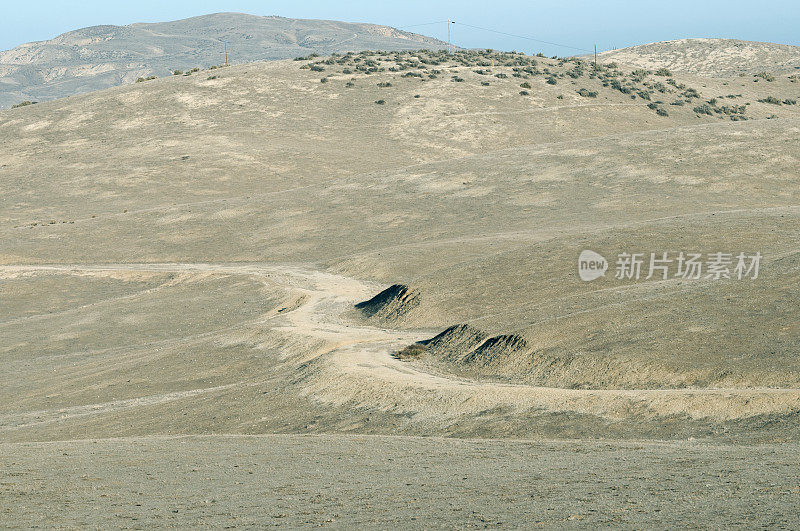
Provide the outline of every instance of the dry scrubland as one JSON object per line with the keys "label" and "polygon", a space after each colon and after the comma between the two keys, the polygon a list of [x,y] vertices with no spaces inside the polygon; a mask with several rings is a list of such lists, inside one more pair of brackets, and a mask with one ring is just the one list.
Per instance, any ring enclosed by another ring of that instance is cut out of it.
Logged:
{"label": "dry scrubland", "polygon": [[[797,507],[796,448],[800,402],[798,334],[800,146],[799,81],[789,74],[712,78],[602,64],[597,72],[586,62],[488,52],[359,54],[245,65],[146,82],[0,113],[0,232],[0,358],[0,434],[3,466],[19,475],[3,484],[0,496],[19,501],[0,518],[32,518],[65,497],[52,483],[28,506],[18,499],[35,487],[42,461],[59,470],[61,451],[84,459],[91,442],[43,442],[130,436],[101,444],[103,459],[92,460],[90,477],[109,482],[124,461],[153,462],[135,443],[216,456],[221,464],[253,449],[250,434],[353,434],[520,438],[699,439],[689,478],[679,442],[646,447],[661,464],[652,482],[677,481],[681,493],[694,483],[713,486],[698,508],[740,525],[755,475],[769,483],[757,523],[784,524]],[[518,466],[508,464],[517,443],[498,441],[499,450],[484,462],[546,488],[554,513],[522,514],[514,498],[475,498],[485,522],[454,512],[443,523],[481,525],[498,521],[491,513],[519,515],[504,523],[655,524],[652,502],[613,498],[578,514],[553,501],[616,486],[631,495],[656,484],[615,468],[614,452],[644,466],[631,443],[574,443],[597,473],[553,484],[553,475],[577,473],[568,455],[556,472],[533,456]],[[610,257],[624,251],[762,252],[762,275],[754,281],[579,281],[577,255],[587,247]],[[325,510],[310,516],[278,496],[273,514],[289,514],[288,525],[324,518],[355,524],[389,522],[346,496],[320,500]],[[363,443],[399,456],[433,444],[453,460],[475,455],[477,445],[371,437]],[[307,451],[336,469],[319,444],[352,455],[352,439],[276,438],[276,447],[308,441]],[[253,478],[241,480],[252,498],[227,506],[205,523],[224,524],[231,515],[251,514],[259,491]],[[153,467],[159,490],[195,471]],[[177,508],[177,523],[196,523],[211,510]],[[510,489],[499,474],[466,489]],[[160,441],[152,436],[227,434],[211,446],[202,436]],[[330,488],[334,478],[310,475],[304,489]],[[126,504],[135,498],[110,484],[112,501]],[[336,502],[365,520],[337,520]],[[776,462],[775,481],[765,480],[764,454]],[[81,489],[73,497],[74,518],[84,513]],[[441,469],[437,454],[412,465]],[[661,508],[677,522],[689,517],[670,505]],[[375,491],[389,498],[394,487],[387,478]],[[140,487],[152,509],[159,491]],[[451,330],[426,347],[406,347]],[[453,483],[438,475],[426,488]],[[369,477],[369,466],[349,479]],[[743,466],[724,468],[729,458]]]}
{"label": "dry scrubland", "polygon": [[385,26],[334,21],[294,19],[274,16],[257,16],[239,13],[216,13],[177,21],[133,24],[124,26],[106,25],[88,27],[68,32],[46,41],[26,43],[6,51],[0,51],[0,108],[6,108],[23,101],[45,101],[131,83],[139,79],[168,76],[177,70],[183,72],[199,67],[224,63],[226,42],[229,63],[239,64],[265,60],[288,59],[313,52],[328,53],[367,49],[398,50],[424,48],[439,49],[447,45],[435,39]]}
{"label": "dry scrubland", "polygon": [[617,61],[634,67],[655,69],[666,68],[685,73],[715,77],[730,77],[768,72],[774,74],[800,74],[800,47],[791,45],[746,41],[731,39],[692,38],[646,44],[623,49],[601,52],[600,57],[605,61]]}

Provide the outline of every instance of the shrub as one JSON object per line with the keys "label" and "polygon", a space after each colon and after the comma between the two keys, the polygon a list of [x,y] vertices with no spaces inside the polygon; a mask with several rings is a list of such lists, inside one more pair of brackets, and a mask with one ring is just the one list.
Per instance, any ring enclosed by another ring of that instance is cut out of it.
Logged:
{"label": "shrub", "polygon": [[668,112],[664,109],[659,107],[656,111],[657,115],[660,116],[666,117],[668,116]]}
{"label": "shrub", "polygon": [[709,105],[704,103],[704,104],[694,107],[694,112],[700,115],[700,114],[709,115],[713,115],[713,109]]}
{"label": "shrub", "polygon": [[580,88],[577,92],[580,96],[585,97],[592,98],[596,98],[598,94],[596,91],[590,91],[584,88]]}
{"label": "shrub", "polygon": [[744,105],[739,106],[733,105],[735,106],[723,106],[716,111],[720,113],[727,115],[740,115],[746,113],[746,106]]}
{"label": "shrub", "polygon": [[551,85],[555,85],[557,84],[557,80],[553,77],[551,76],[546,79],[546,83]]}
{"label": "shrub", "polygon": [[767,72],[762,72],[755,74],[755,77],[758,77],[763,79],[769,82],[771,82],[775,79],[773,75]]}
{"label": "shrub", "polygon": [[310,65],[309,67],[311,71],[317,72],[321,72],[325,70],[326,69],[322,66],[318,65]]}
{"label": "shrub", "polygon": [[175,70],[171,73],[173,73],[173,75],[178,76],[183,75],[183,71],[181,70]]}
{"label": "shrub", "polygon": [[529,82],[524,82],[520,84],[520,87],[524,89],[528,89],[532,88]]}
{"label": "shrub", "polygon": [[651,99],[650,95],[648,92],[644,91],[640,91],[636,94],[638,94],[638,96],[645,100],[650,101]]}
{"label": "shrub", "polygon": [[786,99],[782,102],[786,105],[795,105],[797,104],[797,100],[793,99]]}
{"label": "shrub", "polygon": [[379,105],[381,105],[385,104],[385,100],[384,100],[380,99],[382,100],[377,100],[375,103]]}
{"label": "shrub", "polygon": [[521,90],[520,92],[519,90],[519,95],[522,96],[529,96],[532,94],[526,90]]}
{"label": "shrub", "polygon": [[321,78],[320,81],[322,83],[326,83],[328,82],[328,78],[326,76],[325,78]]}
{"label": "shrub", "polygon": [[627,87],[622,85],[619,80],[613,79],[610,84],[611,88],[612,88],[619,91],[624,94],[629,94],[631,93],[631,89]]}
{"label": "shrub", "polygon": [[658,76],[667,77],[671,77],[672,75],[671,71],[666,68],[659,68],[659,69],[655,71],[655,75]]}
{"label": "shrub", "polygon": [[380,82],[376,85],[379,87],[384,88],[390,87],[393,85],[389,82]]}
{"label": "shrub", "polygon": [[14,105],[10,108],[14,109],[23,107],[33,105],[37,103],[36,101],[29,101],[27,100]]}
{"label": "shrub", "polygon": [[486,81],[482,81],[481,84],[483,86],[490,86],[490,82]]}
{"label": "shrub", "polygon": [[679,100],[674,101],[669,105],[678,106],[682,106],[685,104],[684,101],[679,99]]}
{"label": "shrub", "polygon": [[395,353],[393,356],[395,358],[402,361],[406,361],[420,358],[420,357],[426,353],[428,349],[425,345],[419,343],[415,343],[410,345]]}
{"label": "shrub", "polygon": [[779,105],[781,105],[781,100],[772,96],[770,96],[765,98],[757,100],[760,101],[758,102],[765,103]]}

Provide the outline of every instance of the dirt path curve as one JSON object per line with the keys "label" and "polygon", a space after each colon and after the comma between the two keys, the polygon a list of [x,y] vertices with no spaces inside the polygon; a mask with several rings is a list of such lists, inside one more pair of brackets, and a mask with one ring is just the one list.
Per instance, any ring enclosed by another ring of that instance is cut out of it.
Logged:
{"label": "dirt path curve", "polygon": [[761,414],[788,414],[800,411],[800,389],[757,388],[651,389],[562,389],[519,384],[476,381],[428,372],[414,365],[398,361],[390,355],[404,346],[431,335],[431,330],[395,330],[360,324],[346,318],[354,303],[367,299],[382,289],[381,285],[299,266],[258,263],[127,263],[119,264],[0,265],[0,278],[34,273],[79,274],[108,271],[185,272],[204,272],[261,277],[303,295],[304,303],[264,325],[283,332],[322,339],[331,345],[330,350],[315,359],[302,380],[300,393],[331,404],[363,404],[368,397],[370,406],[385,409],[403,408],[436,417],[479,413],[496,407],[508,407],[518,410],[570,411],[617,418],[631,415],[635,411],[655,416],[679,415],[720,420],[739,419]]}

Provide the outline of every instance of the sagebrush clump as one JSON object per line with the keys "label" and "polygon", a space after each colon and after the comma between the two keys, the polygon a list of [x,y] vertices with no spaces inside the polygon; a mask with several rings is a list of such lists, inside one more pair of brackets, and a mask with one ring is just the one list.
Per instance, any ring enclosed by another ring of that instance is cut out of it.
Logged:
{"label": "sagebrush clump", "polygon": [[427,346],[420,343],[415,343],[410,345],[395,353],[393,356],[395,358],[402,361],[408,361],[418,359],[424,355],[428,350]]}

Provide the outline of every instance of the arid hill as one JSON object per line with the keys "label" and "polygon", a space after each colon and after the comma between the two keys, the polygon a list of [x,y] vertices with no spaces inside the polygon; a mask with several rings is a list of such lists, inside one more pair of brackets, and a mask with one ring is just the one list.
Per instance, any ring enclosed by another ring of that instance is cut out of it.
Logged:
{"label": "arid hill", "polygon": [[616,61],[634,67],[656,70],[660,68],[666,68],[675,72],[711,77],[732,77],[742,75],[751,75],[763,72],[775,74],[800,74],[800,47],[789,45],[746,41],[731,39],[694,38],[645,44],[628,48],[604,52],[598,55],[605,61]]}
{"label": "arid hill", "polygon": [[126,26],[96,26],[69,32],[48,41],[28,43],[0,53],[0,108],[26,101],[45,101],[132,82],[141,77],[170,75],[174,69],[185,70],[225,63],[224,42],[228,42],[229,61],[234,64],[266,60],[292,58],[313,53],[322,54],[369,49],[398,50],[427,48],[438,49],[445,44],[437,40],[385,26],[332,21],[291,19],[280,17],[265,17],[234,13],[219,13],[170,22],[133,24]]}
{"label": "arid hill", "polygon": [[[711,521],[722,526],[797,527],[796,457],[800,432],[800,206],[800,112],[796,76],[709,78],[611,64],[483,51],[354,52],[207,69],[0,112],[0,507],[0,526],[133,527],[263,526],[424,527],[435,521],[451,527],[679,527]],[[588,249],[608,259],[606,276],[581,281],[579,258]],[[759,274],[736,274],[738,253],[761,256]],[[679,253],[699,253],[704,275],[690,277]],[[641,274],[616,276],[623,255],[641,260]],[[715,253],[728,253],[728,269],[709,269]],[[667,254],[666,277],[650,265]]]}
{"label": "arid hill", "polygon": [[[471,435],[596,433],[668,437],[725,429],[744,437],[765,437],[752,427],[772,417],[794,438],[800,404],[797,325],[798,135],[797,83],[785,76],[770,81],[697,79],[569,60],[483,52],[357,53],[235,66],[145,82],[0,113],[2,278],[3,436],[16,439],[112,434],[201,433],[302,431]],[[685,279],[674,275],[646,279],[651,252],[681,253],[763,253],[759,279]],[[611,272],[592,283],[579,280],[577,258],[587,248],[608,258]],[[645,256],[641,278],[614,279],[617,255],[626,252]],[[405,363],[392,357],[401,349],[436,336]],[[497,411],[490,422],[478,412]]]}

